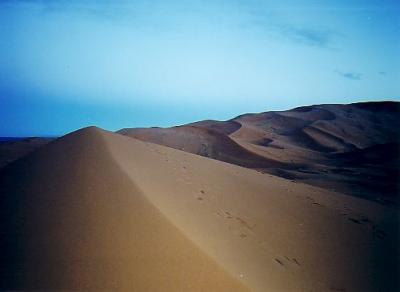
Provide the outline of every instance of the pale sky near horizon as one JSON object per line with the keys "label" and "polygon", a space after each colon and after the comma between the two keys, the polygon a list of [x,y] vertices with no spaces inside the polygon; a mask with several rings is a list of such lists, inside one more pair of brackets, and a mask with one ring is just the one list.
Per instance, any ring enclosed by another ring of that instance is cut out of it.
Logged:
{"label": "pale sky near horizon", "polygon": [[287,109],[302,105],[329,103],[344,103],[373,100],[400,100],[400,1],[349,0],[323,1],[297,0],[288,1],[228,0],[201,0],[179,1],[158,0],[124,1],[2,1],[0,3],[0,136],[23,136],[60,135],[88,125],[96,125],[112,131],[125,127],[170,126],[206,119],[228,119],[243,113]]}

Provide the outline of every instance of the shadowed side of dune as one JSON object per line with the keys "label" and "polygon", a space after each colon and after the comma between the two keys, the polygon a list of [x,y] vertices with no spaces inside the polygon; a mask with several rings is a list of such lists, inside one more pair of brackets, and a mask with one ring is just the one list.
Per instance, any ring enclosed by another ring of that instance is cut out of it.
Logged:
{"label": "shadowed side of dune", "polygon": [[0,175],[0,207],[2,211],[0,217],[0,289],[47,290],[63,289],[82,290],[116,289],[120,290],[153,291],[179,290],[184,291],[236,291],[245,289],[238,281],[230,276],[180,232],[175,226],[150,203],[137,187],[115,164],[103,142],[99,129],[88,128],[68,135],[51,143],[25,158],[11,164],[3,169]]}
{"label": "shadowed side of dune", "polygon": [[169,128],[132,129],[125,129],[118,131],[118,133],[144,141],[166,146],[206,157],[230,163],[249,168],[260,169],[279,168],[292,169],[300,166],[296,165],[292,165],[264,157],[250,151],[238,144],[225,134],[212,129],[207,129],[203,124],[201,127],[195,126],[184,126]]}
{"label": "shadowed side of dune", "polygon": [[190,126],[194,126],[199,128],[210,129],[215,131],[221,133],[228,135],[236,131],[241,127],[240,123],[233,120],[224,121],[206,120],[204,121],[196,122],[188,124],[186,125]]}
{"label": "shadowed side of dune", "polygon": [[[122,129],[119,133],[141,140],[158,144],[279,176],[288,179],[300,180],[305,183],[339,191],[348,194],[390,204],[397,204],[399,187],[398,183],[399,161],[396,147],[388,147],[385,152],[374,153],[376,157],[373,161],[361,159],[360,152],[381,145],[398,145],[400,141],[398,130],[400,126],[400,106],[398,102],[367,102],[351,104],[331,104],[306,106],[284,111],[275,111],[242,115],[227,121],[205,120],[177,127],[167,128],[135,129]],[[337,159],[341,155],[358,157],[349,164],[346,159]],[[386,160],[387,156],[394,157],[392,163],[388,166]],[[391,187],[382,189],[383,184]]]}
{"label": "shadowed side of dune", "polygon": [[53,138],[35,137],[29,137],[31,138],[26,138],[15,140],[9,140],[9,139],[2,141],[0,139],[0,168],[1,168],[14,161],[24,156],[48,143],[53,140]]}

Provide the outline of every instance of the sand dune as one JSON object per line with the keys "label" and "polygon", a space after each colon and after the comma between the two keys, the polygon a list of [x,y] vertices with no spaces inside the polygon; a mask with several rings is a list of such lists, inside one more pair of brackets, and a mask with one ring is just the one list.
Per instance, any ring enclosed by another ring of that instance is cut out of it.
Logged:
{"label": "sand dune", "polygon": [[95,128],[87,128],[61,138],[41,148],[36,152],[5,167],[1,172],[1,238],[1,289],[15,288],[22,289],[123,289],[139,291],[373,291],[396,291],[399,257],[398,226],[398,209],[392,207],[303,184],[170,148],[141,141]]}
{"label": "sand dune", "polygon": [[151,203],[134,182],[126,176],[112,158],[103,138],[103,132],[92,127],[68,135],[46,146],[30,156],[6,167],[1,174],[1,220],[0,289],[46,290],[63,289],[84,290],[115,289],[143,291],[236,291],[247,290],[236,279],[228,274],[179,230]]}
{"label": "sand dune", "polygon": [[1,168],[10,163],[24,156],[46,144],[50,142],[54,138],[30,137],[31,138],[15,139],[9,138],[5,140],[0,140],[0,168]]}
{"label": "sand dune", "polygon": [[242,147],[227,135],[221,132],[216,131],[215,127],[207,125],[212,129],[208,129],[203,126],[191,126],[175,127],[166,129],[162,128],[149,128],[125,129],[118,132],[119,133],[134,138],[155,143],[199,155],[215,159],[250,168],[255,168],[260,169],[268,167],[277,167],[293,168],[288,164],[270,159],[257,154]]}
{"label": "sand dune", "polygon": [[[122,129],[119,133],[142,140],[163,145],[283,177],[289,179],[300,180],[305,183],[318,186],[377,201],[383,203],[398,204],[398,194],[400,190],[398,180],[400,165],[399,155],[400,136],[397,131],[400,126],[400,105],[396,102],[371,102],[346,105],[321,105],[301,107],[286,111],[245,114],[228,121],[204,121],[167,129]],[[388,152],[379,152],[380,158],[371,163],[371,161],[353,160],[351,165],[342,159],[336,160],[338,153],[348,157],[367,149],[374,149],[386,145],[397,145],[397,147],[387,147]],[[387,157],[396,158],[389,163]]]}

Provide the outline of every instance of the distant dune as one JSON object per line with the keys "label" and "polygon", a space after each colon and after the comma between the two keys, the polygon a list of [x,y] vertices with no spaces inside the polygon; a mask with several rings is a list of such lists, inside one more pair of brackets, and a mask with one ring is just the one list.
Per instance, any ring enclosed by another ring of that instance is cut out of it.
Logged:
{"label": "distant dune", "polygon": [[53,140],[53,138],[29,137],[31,138],[23,138],[19,139],[11,138],[6,138],[0,139],[0,168],[1,168],[10,163],[22,157]]}
{"label": "distant dune", "polygon": [[398,224],[398,208],[338,193],[177,150],[90,127],[62,137],[44,146],[0,170],[0,247],[0,290],[95,290],[170,291],[396,291],[399,259]]}
{"label": "distant dune", "polygon": [[193,291],[399,291],[400,252],[398,192],[399,156],[399,103],[384,102],[346,105],[321,105],[297,108],[289,111],[242,115],[229,121],[202,121],[174,128],[126,129],[113,133],[94,127],[85,128],[51,141],[38,139],[0,143],[0,153],[4,163],[0,170],[0,290],[56,290]]}
{"label": "distant dune", "polygon": [[400,104],[396,102],[370,102],[345,105],[318,105],[301,107],[286,111],[245,114],[228,121],[203,121],[181,126],[169,128],[123,129],[117,132],[131,137],[242,166],[290,179],[385,203],[397,203],[399,190],[400,148]]}

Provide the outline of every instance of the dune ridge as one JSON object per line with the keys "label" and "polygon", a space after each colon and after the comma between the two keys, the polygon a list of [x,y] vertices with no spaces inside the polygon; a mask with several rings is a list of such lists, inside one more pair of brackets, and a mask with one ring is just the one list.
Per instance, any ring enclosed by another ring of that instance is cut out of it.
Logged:
{"label": "dune ridge", "polygon": [[106,133],[105,138],[115,160],[137,184],[154,204],[184,233],[232,274],[237,276],[253,291],[332,291],[343,289],[347,291],[375,291],[380,288],[396,291],[399,253],[397,235],[398,209],[303,184],[290,181],[226,163],[201,157],[193,154],[121,136],[116,136]]}
{"label": "dune ridge", "polygon": [[53,138],[35,137],[29,137],[31,138],[14,139],[10,138],[3,140],[0,139],[0,168],[1,168],[12,162],[17,160],[22,157],[37,149],[53,140]]}
{"label": "dune ridge", "polygon": [[0,290],[85,290],[114,289],[132,291],[247,291],[239,281],[228,274],[213,260],[198,248],[149,202],[132,180],[128,179],[111,158],[102,138],[102,129],[87,128],[68,135],[42,148],[35,153],[6,167],[1,173],[0,194],[1,219],[0,258]]}
{"label": "dune ridge", "polygon": [[[400,136],[397,131],[400,126],[400,104],[396,102],[367,102],[344,105],[333,104],[306,106],[284,111],[275,111],[242,115],[227,121],[217,121],[207,120],[170,128],[161,128],[137,129],[133,128],[121,129],[118,133],[146,141],[257,170],[290,179],[364,198],[387,204],[398,204],[400,186],[397,179],[400,167]],[[370,152],[380,147],[386,147],[388,152],[378,152],[373,155],[382,158],[372,161],[345,161],[344,157],[349,157],[367,149]],[[340,160],[334,159],[338,154],[343,154]],[[397,147],[388,147],[384,145],[397,145]],[[393,161],[389,163],[387,157],[391,157]]]}
{"label": "dune ridge", "polygon": [[[110,289],[143,291],[398,291],[399,285],[397,278],[400,259],[398,228],[399,211],[396,207],[345,195],[227,163],[91,127],[67,135],[8,165],[0,171],[0,223],[0,264],[1,289],[60,289],[89,290]],[[375,150],[358,155],[374,158]]]}

